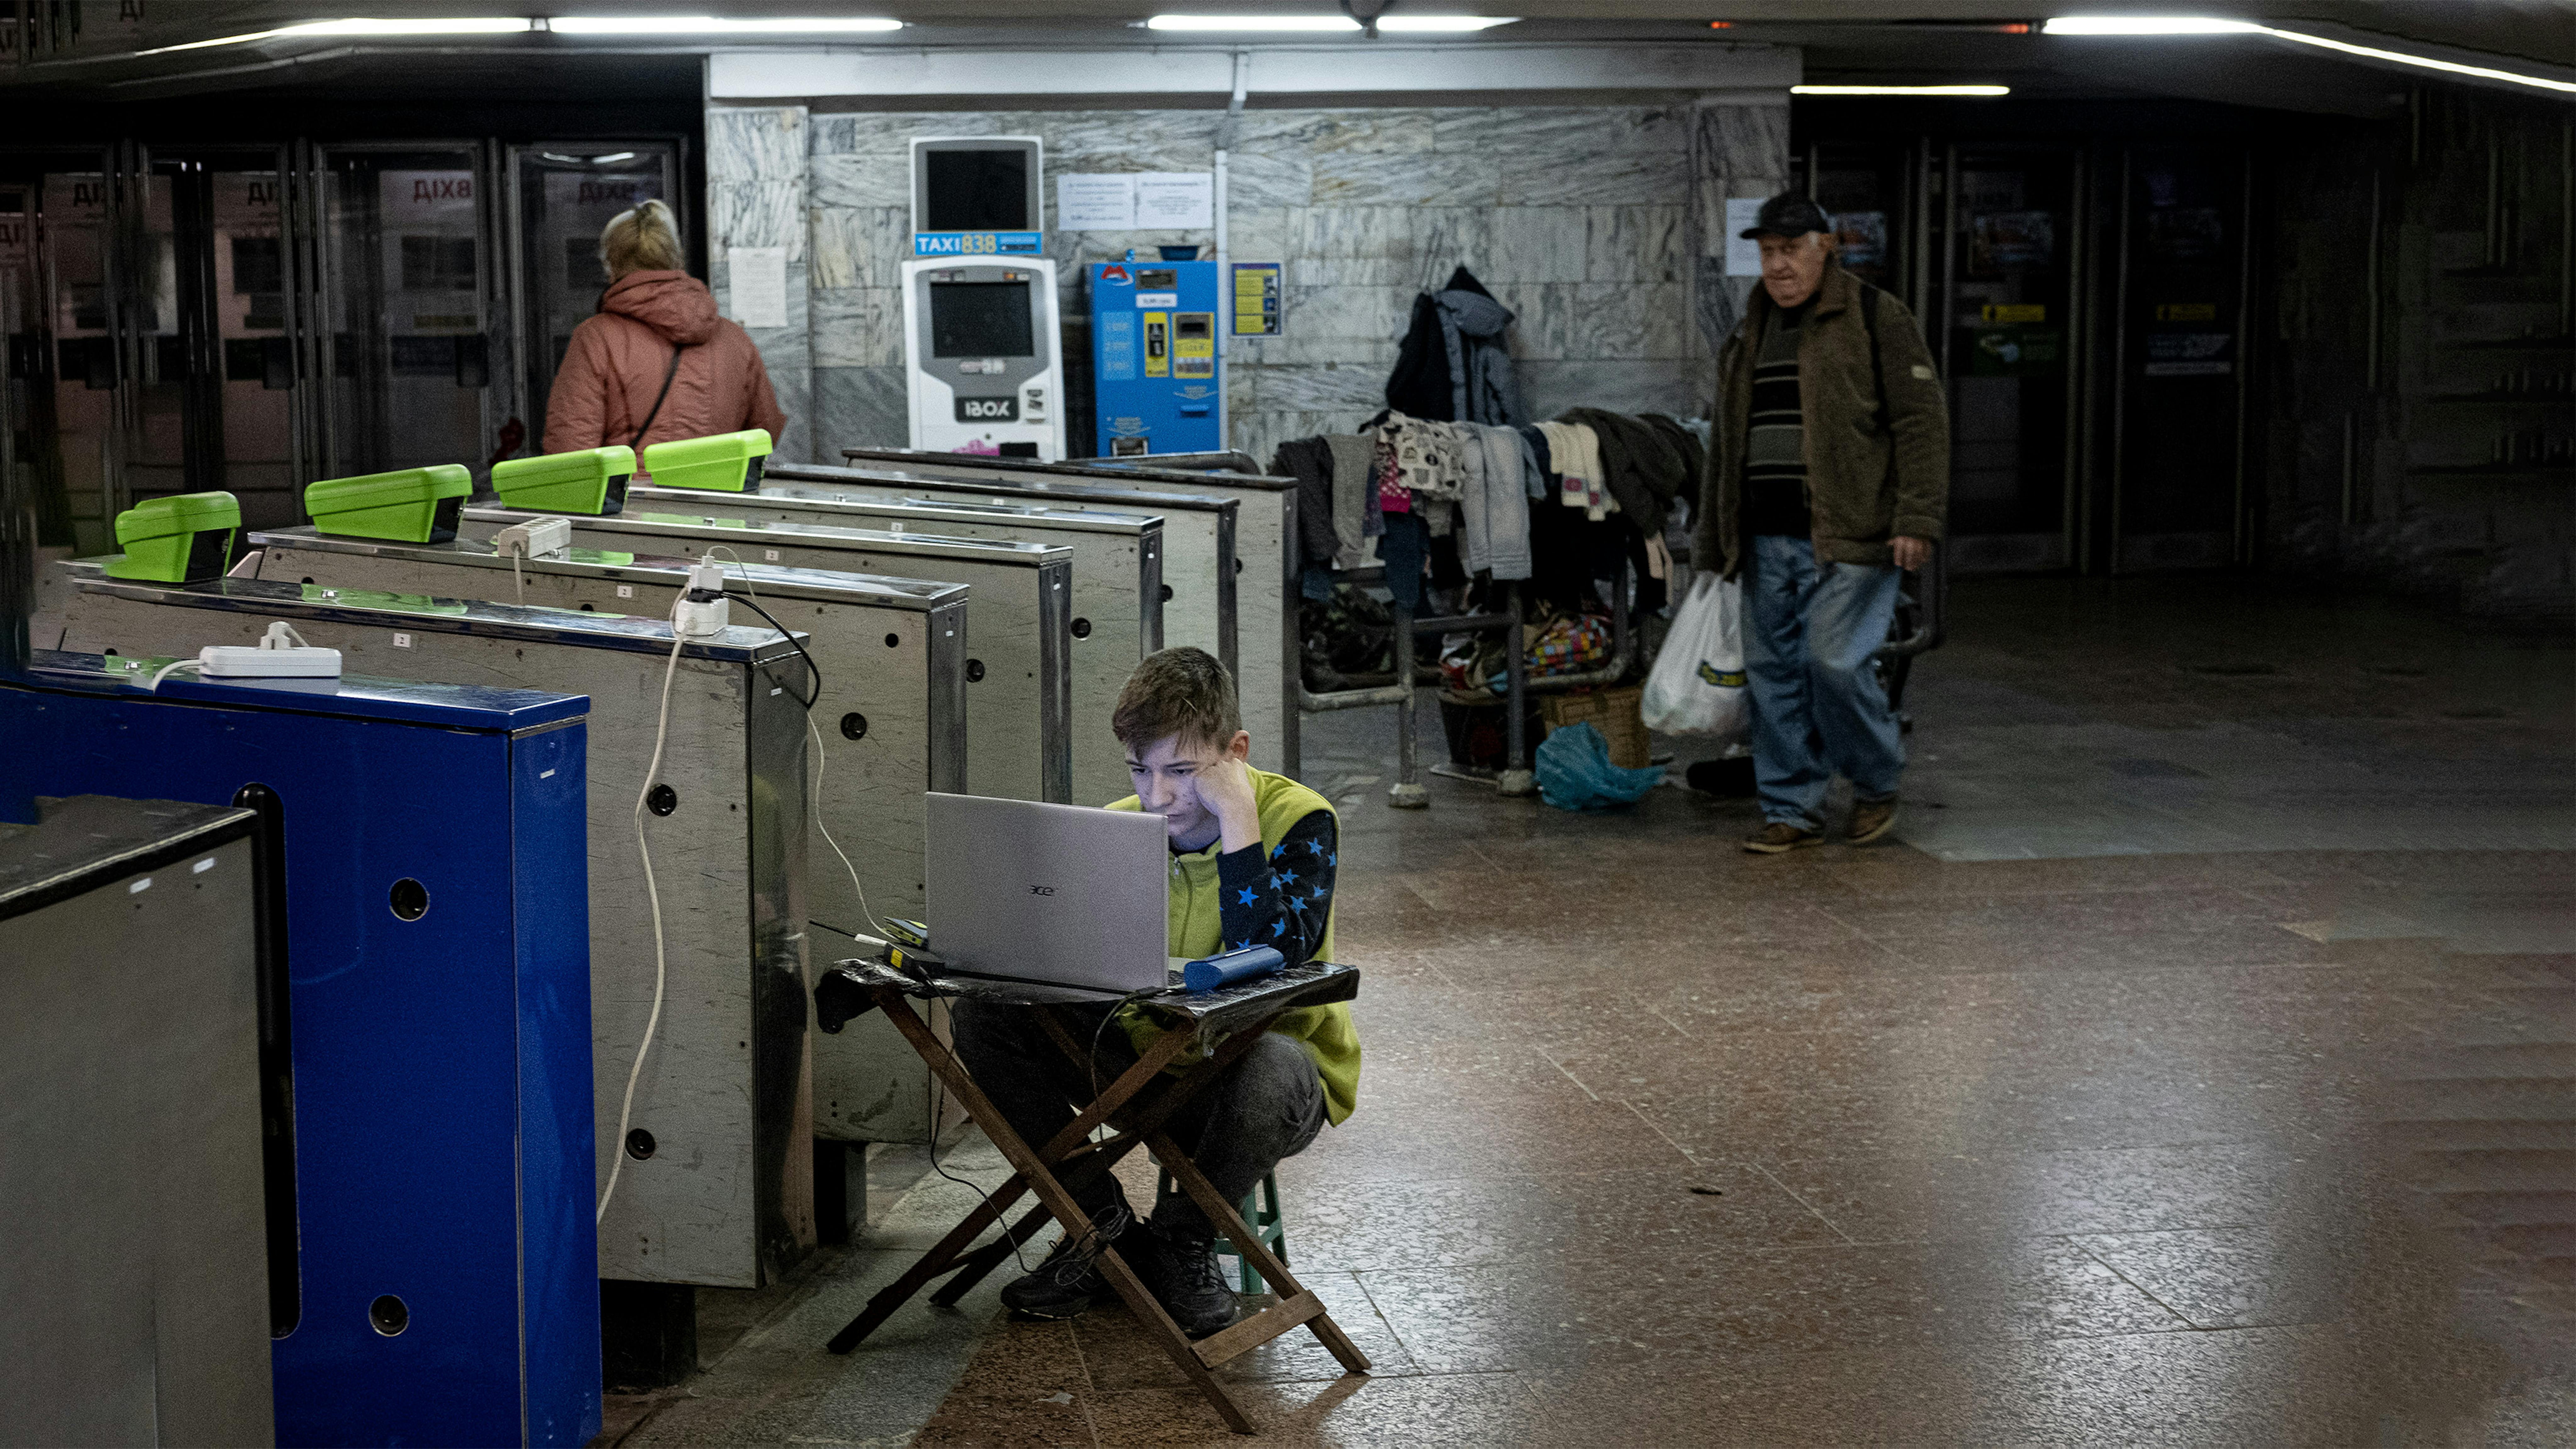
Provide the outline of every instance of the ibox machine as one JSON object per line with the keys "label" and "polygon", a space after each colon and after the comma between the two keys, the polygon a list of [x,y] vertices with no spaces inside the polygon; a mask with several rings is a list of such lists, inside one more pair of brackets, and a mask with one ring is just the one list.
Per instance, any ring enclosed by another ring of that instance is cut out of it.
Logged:
{"label": "ibox machine", "polygon": [[1053,266],[1041,259],[1033,263],[915,259],[903,265],[910,432],[913,447],[938,451],[978,450],[1051,461],[1064,457],[1059,315]]}
{"label": "ibox machine", "polygon": [[1121,457],[1223,449],[1217,265],[1214,261],[1130,262],[1094,264],[1089,268],[1098,446],[1104,455]]}

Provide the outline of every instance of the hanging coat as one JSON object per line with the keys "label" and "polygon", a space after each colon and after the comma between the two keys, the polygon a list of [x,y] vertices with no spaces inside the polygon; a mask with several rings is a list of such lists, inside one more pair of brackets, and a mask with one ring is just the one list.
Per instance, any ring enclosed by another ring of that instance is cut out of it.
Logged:
{"label": "hanging coat", "polygon": [[1463,265],[1441,291],[1419,294],[1386,391],[1390,408],[1422,418],[1517,426],[1526,420],[1504,334],[1515,316],[1492,297]]}

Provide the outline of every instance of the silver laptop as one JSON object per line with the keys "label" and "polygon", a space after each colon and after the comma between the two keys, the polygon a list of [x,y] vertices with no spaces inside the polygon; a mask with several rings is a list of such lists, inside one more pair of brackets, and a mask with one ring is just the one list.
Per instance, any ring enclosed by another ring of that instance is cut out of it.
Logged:
{"label": "silver laptop", "polygon": [[1169,861],[1165,822],[1158,814],[932,792],[927,797],[926,904],[931,948],[955,969],[982,975],[1124,993],[1167,984],[1166,934]]}

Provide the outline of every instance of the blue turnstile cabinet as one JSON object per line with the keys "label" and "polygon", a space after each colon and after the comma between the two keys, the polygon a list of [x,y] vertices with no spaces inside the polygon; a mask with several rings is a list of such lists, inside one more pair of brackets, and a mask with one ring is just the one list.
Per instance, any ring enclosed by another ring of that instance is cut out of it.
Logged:
{"label": "blue turnstile cabinet", "polygon": [[282,850],[292,1074],[293,1285],[272,1304],[275,1425],[280,1445],[582,1445],[601,1428],[585,829],[586,697],[365,679],[202,682],[174,677],[148,693],[125,660],[39,651],[26,679],[0,682],[0,815],[25,812],[28,798],[104,794],[216,804],[259,803]]}

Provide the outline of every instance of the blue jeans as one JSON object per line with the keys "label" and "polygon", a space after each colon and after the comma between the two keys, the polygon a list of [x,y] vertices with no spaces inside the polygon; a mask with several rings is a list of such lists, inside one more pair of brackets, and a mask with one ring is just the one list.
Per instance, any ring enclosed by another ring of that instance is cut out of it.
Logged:
{"label": "blue jeans", "polygon": [[1904,760],[1899,729],[1873,665],[1874,652],[1887,641],[1901,577],[1896,568],[1830,563],[1819,569],[1809,538],[1765,535],[1752,538],[1743,585],[1747,606],[1745,658],[1754,711],[1752,743],[1759,803],[1765,819],[1818,829],[1829,782],[1836,772],[1849,779],[1860,799],[1881,799],[1896,794]]}

